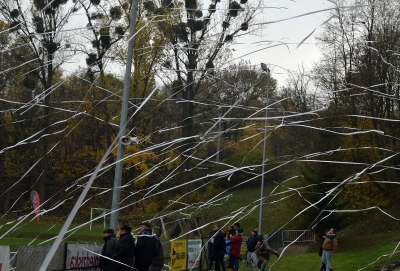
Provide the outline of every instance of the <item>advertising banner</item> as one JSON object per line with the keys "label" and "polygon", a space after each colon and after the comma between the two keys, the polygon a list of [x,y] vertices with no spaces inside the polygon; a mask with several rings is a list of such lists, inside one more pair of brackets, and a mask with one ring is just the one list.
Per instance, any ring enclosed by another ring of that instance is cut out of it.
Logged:
{"label": "advertising banner", "polygon": [[38,192],[34,190],[31,190],[30,195],[30,199],[31,199],[34,210],[35,216],[38,223],[40,222],[40,198]]}
{"label": "advertising banner", "polygon": [[175,240],[171,242],[170,253],[170,259],[171,257],[170,264],[170,271],[179,271],[184,270],[186,269],[187,257],[187,241],[185,240]]}
{"label": "advertising banner", "polygon": [[187,268],[190,269],[197,267],[200,265],[201,256],[202,244],[202,240],[200,239],[190,239],[189,241],[188,239],[188,244],[187,249],[188,253],[188,264]]}
{"label": "advertising banner", "polygon": [[0,271],[8,271],[9,269],[9,261],[10,251],[9,246],[0,246]]}
{"label": "advertising banner", "polygon": [[245,255],[246,257],[247,253],[247,245],[241,245],[240,254],[241,255]]}
{"label": "advertising banner", "polygon": [[75,270],[82,270],[82,267],[86,267],[84,270],[97,270],[100,271],[99,267],[99,257],[101,256],[95,254],[101,254],[102,245],[93,244],[68,244],[67,246],[66,269]]}

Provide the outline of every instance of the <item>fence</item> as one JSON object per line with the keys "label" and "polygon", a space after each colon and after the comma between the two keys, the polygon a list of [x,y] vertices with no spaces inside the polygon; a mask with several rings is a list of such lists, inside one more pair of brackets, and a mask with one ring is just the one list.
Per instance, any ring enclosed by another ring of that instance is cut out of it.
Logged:
{"label": "fence", "polygon": [[275,230],[275,231],[271,233],[265,238],[264,239],[268,241],[268,245],[272,248],[276,249],[276,250],[283,246],[283,239],[282,230]]}
{"label": "fence", "polygon": [[[39,270],[40,267],[51,247],[51,245],[32,245],[30,246],[20,246],[17,253],[16,258],[16,270],[21,271],[30,271]],[[60,270],[64,269],[65,263],[65,258],[66,244],[61,244],[58,248],[48,267],[48,270]]]}
{"label": "fence", "polygon": [[[34,271],[38,270],[51,247],[51,245],[32,245],[28,246],[20,246],[13,260],[13,268],[15,265],[15,271]],[[47,270],[52,271],[75,270],[97,270],[96,266],[86,267],[81,267],[77,268],[77,266],[72,267],[67,264],[68,263],[74,262],[73,256],[80,256],[83,260],[86,256],[86,259],[90,258],[88,252],[89,248],[85,250],[85,254],[81,252],[74,252],[72,247],[91,246],[99,246],[101,251],[102,244],[96,245],[84,244],[80,245],[76,244],[68,244],[66,243],[59,246],[47,269]],[[208,270],[209,261],[208,248],[208,237],[201,237],[201,252],[199,262],[199,266],[189,270],[196,271]],[[162,243],[164,254],[165,267],[169,266],[171,254],[170,254],[171,242],[167,241]],[[96,250],[90,249],[99,253],[98,247]],[[275,234],[275,239],[279,235]],[[247,238],[244,237],[244,243]],[[229,259],[226,256],[226,261]],[[245,254],[243,251],[243,257]],[[164,268],[165,270],[169,268]]]}
{"label": "fence", "polygon": [[311,230],[285,230],[283,231],[282,232],[282,238],[283,242],[315,242],[315,233]]}

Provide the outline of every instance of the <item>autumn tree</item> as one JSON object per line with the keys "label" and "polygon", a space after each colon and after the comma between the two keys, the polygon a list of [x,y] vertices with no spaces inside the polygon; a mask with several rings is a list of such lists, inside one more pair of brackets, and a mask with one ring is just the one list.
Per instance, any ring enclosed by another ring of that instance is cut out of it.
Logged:
{"label": "autumn tree", "polygon": [[[398,157],[393,157],[383,163],[379,162],[391,155],[392,151],[397,149],[398,142],[392,139],[399,136],[399,127],[395,124],[399,117],[398,102],[399,89],[396,83],[399,79],[397,49],[399,45],[399,3],[391,1],[380,1],[370,0],[362,1],[363,6],[343,12],[346,6],[356,5],[361,2],[350,1],[335,1],[335,19],[326,26],[320,37],[320,45],[323,49],[323,57],[319,65],[315,66],[315,73],[321,75],[318,79],[318,83],[332,96],[332,102],[328,108],[331,115],[330,122],[325,125],[334,133],[340,133],[340,138],[338,144],[343,150],[338,159],[355,162],[345,167],[353,174],[364,172],[355,179],[366,183],[360,191],[360,185],[348,186],[346,191],[355,199],[352,204],[357,205],[361,197],[371,197],[376,203],[395,195],[393,185],[381,181],[394,179],[398,177],[398,170],[392,170],[391,166],[398,164]],[[382,169],[377,174],[372,174],[373,170],[367,168],[372,164]]]}

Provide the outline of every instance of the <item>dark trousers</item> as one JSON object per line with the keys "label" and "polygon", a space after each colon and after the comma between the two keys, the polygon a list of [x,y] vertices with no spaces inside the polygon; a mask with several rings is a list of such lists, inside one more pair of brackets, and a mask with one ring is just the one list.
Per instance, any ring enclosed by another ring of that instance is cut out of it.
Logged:
{"label": "dark trousers", "polygon": [[214,251],[209,251],[209,257],[208,270],[213,270],[213,263],[215,262],[217,265],[216,261],[217,263],[217,259],[215,257]]}
{"label": "dark trousers", "polygon": [[220,251],[218,254],[218,251],[215,255],[215,271],[220,271],[220,266],[222,266],[222,270],[225,271],[226,271],[225,265],[224,263],[224,259],[225,251]]}
{"label": "dark trousers", "polygon": [[134,267],[133,265],[134,269],[132,270],[137,271],[147,271],[150,266],[150,262],[149,264],[145,263],[143,263],[135,261],[134,263]]}
{"label": "dark trousers", "polygon": [[156,266],[151,265],[148,270],[149,271],[161,271],[162,270],[164,266],[163,265],[159,266],[158,265]]}

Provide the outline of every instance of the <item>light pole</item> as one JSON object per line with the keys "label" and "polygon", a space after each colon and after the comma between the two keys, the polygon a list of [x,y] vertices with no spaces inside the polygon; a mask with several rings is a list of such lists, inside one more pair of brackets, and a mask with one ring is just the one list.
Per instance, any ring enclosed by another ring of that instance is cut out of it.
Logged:
{"label": "light pole", "polygon": [[116,166],[115,171],[113,193],[111,210],[110,225],[111,229],[117,230],[119,211],[119,206],[123,166],[123,162],[125,146],[123,139],[125,138],[126,130],[128,107],[129,96],[131,80],[131,70],[133,54],[134,40],[136,21],[136,15],[138,4],[138,0],[132,0],[129,37],[126,68],[124,81],[124,85],[122,103],[120,123],[120,129],[118,135],[121,138],[118,140],[117,155]]}
{"label": "light pole", "polygon": [[220,158],[219,160],[220,145],[221,129],[221,121],[222,113],[220,110],[219,115],[218,131],[217,146],[217,151],[216,158],[216,162],[219,162]]}
{"label": "light pole", "polygon": [[261,63],[261,69],[267,73],[267,85],[266,106],[266,114],[264,132],[264,144],[263,155],[262,166],[261,185],[260,198],[259,219],[259,232],[263,237],[262,232],[262,223],[263,209],[264,179],[265,170],[266,154],[266,148],[267,128],[268,107],[268,100],[269,100],[268,96],[270,85],[270,71],[265,63]]}

